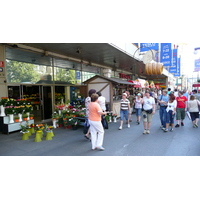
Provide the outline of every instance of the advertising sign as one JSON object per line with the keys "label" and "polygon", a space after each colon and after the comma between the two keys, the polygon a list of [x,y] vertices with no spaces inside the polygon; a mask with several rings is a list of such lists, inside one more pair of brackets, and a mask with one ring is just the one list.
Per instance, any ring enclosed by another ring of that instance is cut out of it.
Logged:
{"label": "advertising sign", "polygon": [[177,65],[177,73],[174,74],[175,77],[180,77],[181,67],[180,58],[178,58]]}
{"label": "advertising sign", "polygon": [[80,71],[76,71],[76,79],[79,80],[81,79],[81,76]]}
{"label": "advertising sign", "polygon": [[171,43],[161,43],[160,59],[160,62],[163,63],[163,66],[171,66],[172,64],[172,50],[171,45],[172,47]]}
{"label": "advertising sign", "polygon": [[158,51],[159,47],[159,43],[140,43],[140,52],[149,51],[150,49],[153,50]]}
{"label": "advertising sign", "polygon": [[0,67],[4,67],[4,62],[2,61],[0,61]]}
{"label": "advertising sign", "polygon": [[172,65],[169,70],[170,73],[177,73],[177,49],[173,49],[173,54],[172,61]]}
{"label": "advertising sign", "polygon": [[194,65],[195,63],[194,72],[196,72],[200,71],[200,59],[195,60],[195,61]]}

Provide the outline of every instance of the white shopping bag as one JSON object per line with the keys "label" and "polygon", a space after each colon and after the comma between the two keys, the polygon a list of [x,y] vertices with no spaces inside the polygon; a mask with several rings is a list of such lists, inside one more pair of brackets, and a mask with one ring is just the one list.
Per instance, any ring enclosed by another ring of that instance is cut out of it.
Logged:
{"label": "white shopping bag", "polygon": [[187,117],[188,115],[189,120],[191,120],[191,117],[189,111],[186,111]]}

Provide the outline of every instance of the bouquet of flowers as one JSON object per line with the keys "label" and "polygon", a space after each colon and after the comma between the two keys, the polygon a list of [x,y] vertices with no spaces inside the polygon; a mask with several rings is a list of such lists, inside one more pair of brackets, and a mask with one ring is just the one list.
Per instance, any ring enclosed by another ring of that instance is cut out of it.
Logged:
{"label": "bouquet of flowers", "polygon": [[33,108],[32,109],[32,105],[28,104],[30,105],[25,105],[25,106],[24,112],[28,113],[26,112],[31,112]]}
{"label": "bouquet of flowers", "polygon": [[10,114],[14,114],[15,113],[15,109],[14,106],[7,106],[6,105],[5,110],[6,115]]}
{"label": "bouquet of flowers", "polygon": [[23,125],[21,124],[23,123],[20,124],[21,130],[20,132],[23,133],[27,132],[29,128],[28,124],[27,122],[25,126]]}
{"label": "bouquet of flowers", "polygon": [[0,105],[6,106],[7,103],[9,99],[8,97],[1,97]]}
{"label": "bouquet of flowers", "polygon": [[35,126],[37,130],[43,130],[44,128],[44,124],[38,124]]}
{"label": "bouquet of flowers", "polygon": [[54,127],[46,124],[44,126],[44,130],[47,132],[53,130]]}
{"label": "bouquet of flowers", "polygon": [[75,118],[69,118],[67,124],[73,126],[78,126],[80,122],[81,121]]}

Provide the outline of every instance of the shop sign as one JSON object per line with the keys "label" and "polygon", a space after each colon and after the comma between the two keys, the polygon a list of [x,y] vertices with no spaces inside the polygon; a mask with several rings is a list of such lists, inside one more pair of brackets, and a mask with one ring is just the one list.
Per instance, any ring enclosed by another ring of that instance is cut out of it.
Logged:
{"label": "shop sign", "polygon": [[76,79],[79,80],[81,79],[81,76],[80,71],[76,71]]}
{"label": "shop sign", "polygon": [[126,74],[120,73],[119,72],[119,77],[125,79],[131,79],[131,76]]}
{"label": "shop sign", "polygon": [[2,61],[0,61],[0,67],[4,67],[4,62]]}
{"label": "shop sign", "polygon": [[172,52],[171,45],[172,47],[171,43],[161,43],[161,49],[160,58],[160,62],[163,63],[163,66],[169,66],[173,65],[171,63],[172,56]]}
{"label": "shop sign", "polygon": [[153,50],[158,51],[159,47],[159,44],[157,43],[140,43],[140,52],[149,51],[150,49]]}

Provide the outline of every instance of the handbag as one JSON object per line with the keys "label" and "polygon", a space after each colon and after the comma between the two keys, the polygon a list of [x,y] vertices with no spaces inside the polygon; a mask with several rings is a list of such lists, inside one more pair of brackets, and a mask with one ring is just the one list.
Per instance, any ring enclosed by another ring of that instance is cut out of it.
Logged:
{"label": "handbag", "polygon": [[101,118],[101,122],[104,128],[104,129],[108,129],[109,127],[108,128],[108,123],[104,115],[102,115]]}

